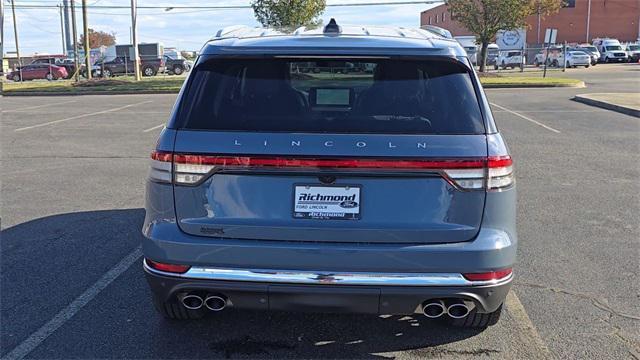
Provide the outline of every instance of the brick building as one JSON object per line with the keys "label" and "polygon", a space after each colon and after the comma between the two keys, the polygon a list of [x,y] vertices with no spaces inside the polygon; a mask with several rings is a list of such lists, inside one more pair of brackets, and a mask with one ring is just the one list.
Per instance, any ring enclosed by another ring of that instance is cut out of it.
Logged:
{"label": "brick building", "polygon": [[[546,28],[558,28],[557,42],[591,42],[592,38],[603,37],[615,38],[623,42],[633,42],[640,38],[640,0],[570,0],[558,13],[544,17],[532,16],[527,19],[528,26],[526,39],[528,44],[539,44],[543,42]],[[460,24],[452,20],[447,5],[441,5],[422,12],[420,16],[420,25],[426,25],[430,24],[450,30],[454,36],[473,35]]]}

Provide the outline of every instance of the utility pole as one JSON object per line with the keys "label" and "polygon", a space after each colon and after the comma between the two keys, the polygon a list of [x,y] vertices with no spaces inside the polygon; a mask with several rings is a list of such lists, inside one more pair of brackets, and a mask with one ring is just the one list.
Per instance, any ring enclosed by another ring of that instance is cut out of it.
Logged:
{"label": "utility pole", "polygon": [[78,82],[79,78],[78,77],[78,72],[80,64],[79,61],[78,49],[77,40],[78,40],[77,35],[76,17],[75,12],[75,0],[70,0],[71,9],[72,23],[73,46],[74,60],[75,65],[76,69],[74,76],[75,81]]}
{"label": "utility pole", "polygon": [[591,7],[591,0],[588,0],[587,20],[586,27],[586,42],[589,43],[590,31],[590,25]]}
{"label": "utility pole", "polygon": [[83,23],[84,41],[85,63],[86,77],[89,81],[91,78],[91,70],[90,50],[89,35],[88,24],[87,9],[87,5],[86,0],[82,0]]}
{"label": "utility pole", "polygon": [[4,42],[4,1],[0,0],[0,75],[4,75],[4,52],[3,48]]}
{"label": "utility pole", "polygon": [[61,38],[62,42],[62,54],[65,54],[66,56],[66,48],[65,37],[64,26],[63,13],[63,9],[62,5],[57,5],[58,9],[59,9],[60,19]]}
{"label": "utility pole", "polygon": [[132,28],[132,40],[134,56],[133,60],[134,64],[135,80],[140,81],[141,80],[140,73],[140,63],[138,47],[137,40],[137,0],[131,0],[131,6]]}
{"label": "utility pole", "polygon": [[69,0],[63,0],[63,5],[62,5],[64,21],[64,32],[66,49],[65,54],[69,57],[71,56],[73,43],[71,40],[71,34],[69,14]]}
{"label": "utility pole", "polygon": [[15,10],[15,0],[11,0],[12,8],[13,22],[14,28],[15,44],[16,48],[16,52],[18,63],[19,69],[20,79],[21,83],[23,81],[22,74],[22,63],[19,50],[19,44],[18,37],[17,24]]}

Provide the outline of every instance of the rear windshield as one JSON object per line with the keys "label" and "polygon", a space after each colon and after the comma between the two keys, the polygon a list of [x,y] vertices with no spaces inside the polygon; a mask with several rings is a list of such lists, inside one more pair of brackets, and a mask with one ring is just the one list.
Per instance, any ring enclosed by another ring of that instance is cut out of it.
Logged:
{"label": "rear windshield", "polygon": [[183,102],[179,122],[182,128],[207,130],[265,132],[360,133],[431,134],[476,134],[485,133],[478,102],[470,76],[464,67],[453,62],[440,60],[418,61],[379,59],[372,60],[364,59],[297,59],[216,59],[200,64],[196,69]]}

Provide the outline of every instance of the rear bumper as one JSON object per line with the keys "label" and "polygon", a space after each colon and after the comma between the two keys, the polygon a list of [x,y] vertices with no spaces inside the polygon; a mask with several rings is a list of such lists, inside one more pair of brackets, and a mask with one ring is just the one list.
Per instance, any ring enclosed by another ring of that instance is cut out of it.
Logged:
{"label": "rear bumper", "polygon": [[409,314],[421,312],[420,304],[429,299],[452,298],[461,299],[473,302],[480,312],[493,312],[502,304],[511,286],[512,276],[497,281],[481,282],[472,282],[465,279],[459,274],[394,274],[376,273],[334,274],[307,272],[234,270],[210,268],[197,268],[181,275],[164,273],[150,268],[145,263],[144,268],[150,287],[157,297],[166,301],[172,301],[182,294],[192,292],[221,295],[226,298],[229,306],[242,309],[280,310],[291,311],[316,311],[385,314]]}

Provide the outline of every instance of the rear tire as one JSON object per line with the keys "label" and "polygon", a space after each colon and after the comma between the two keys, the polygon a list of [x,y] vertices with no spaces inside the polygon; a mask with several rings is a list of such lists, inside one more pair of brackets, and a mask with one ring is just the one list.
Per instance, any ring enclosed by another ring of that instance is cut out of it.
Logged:
{"label": "rear tire", "polygon": [[20,81],[20,76],[19,74],[15,74],[14,76],[13,74],[13,81],[18,82]]}
{"label": "rear tire", "polygon": [[495,311],[490,313],[478,313],[475,307],[466,317],[458,319],[451,318],[447,318],[448,323],[453,326],[457,327],[470,328],[484,328],[495,325],[499,321],[501,314],[503,305],[501,304],[499,308]]}
{"label": "rear tire", "polygon": [[154,68],[150,66],[144,66],[142,70],[142,75],[145,76],[152,76],[156,75],[156,72]]}
{"label": "rear tire", "polygon": [[161,300],[156,294],[152,295],[152,299],[154,306],[158,312],[165,318],[173,320],[195,320],[203,318],[205,315],[205,307],[195,310],[187,309],[181,304],[177,301],[165,301]]}
{"label": "rear tire", "polygon": [[48,73],[45,75],[45,79],[49,81],[55,80],[56,79],[54,75],[52,73]]}
{"label": "rear tire", "polygon": [[183,67],[179,65],[177,65],[173,67],[173,73],[176,75],[181,75],[184,71]]}

